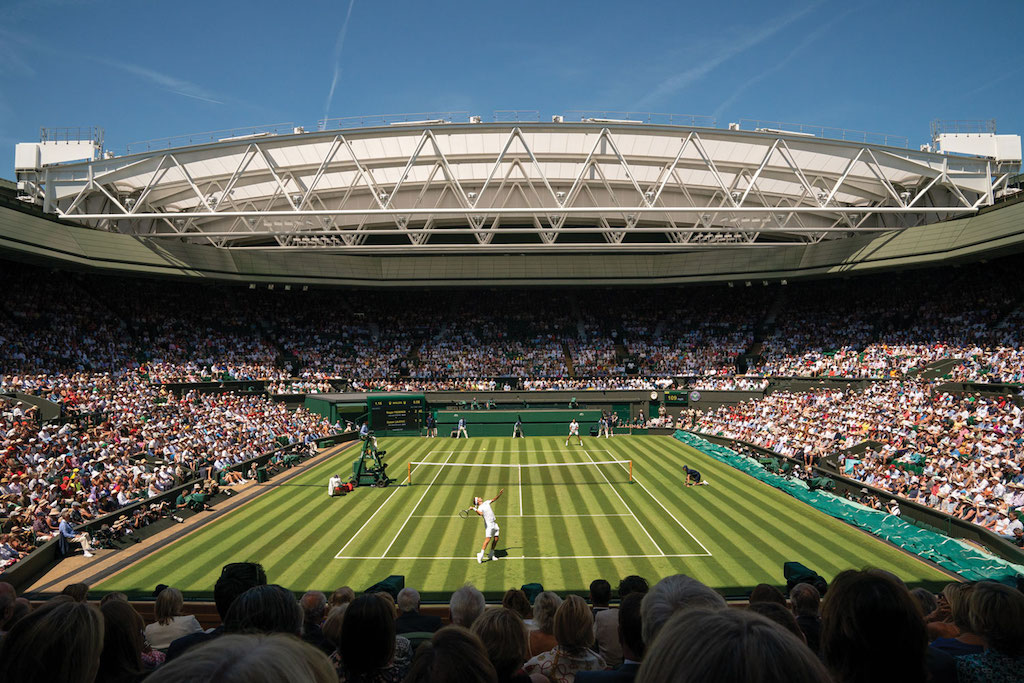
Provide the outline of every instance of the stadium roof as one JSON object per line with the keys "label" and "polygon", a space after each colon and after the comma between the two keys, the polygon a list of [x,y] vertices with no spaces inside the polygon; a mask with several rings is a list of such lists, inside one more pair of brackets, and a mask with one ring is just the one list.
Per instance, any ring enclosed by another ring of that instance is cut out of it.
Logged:
{"label": "stadium roof", "polygon": [[42,198],[45,210],[98,229],[162,240],[185,241],[233,250],[309,250],[377,253],[666,252],[721,248],[803,245],[868,233],[900,230],[973,214],[991,203],[1017,167],[1008,168],[991,158],[943,154],[874,142],[845,140],[763,126],[751,130],[593,118],[572,122],[481,122],[474,116],[468,124],[439,119],[346,129],[256,133],[81,162],[46,165],[18,176]]}

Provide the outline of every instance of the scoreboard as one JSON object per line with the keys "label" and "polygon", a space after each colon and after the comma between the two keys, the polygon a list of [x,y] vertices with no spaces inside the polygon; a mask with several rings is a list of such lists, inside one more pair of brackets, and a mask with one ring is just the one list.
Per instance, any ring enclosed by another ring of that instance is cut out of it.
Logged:
{"label": "scoreboard", "polygon": [[[688,406],[690,398],[690,391],[670,390],[664,392],[664,404],[667,406]],[[695,392],[694,401],[699,400],[699,393]]]}
{"label": "scoreboard", "polygon": [[369,425],[375,432],[418,431],[423,427],[426,404],[425,395],[382,395],[368,397]]}

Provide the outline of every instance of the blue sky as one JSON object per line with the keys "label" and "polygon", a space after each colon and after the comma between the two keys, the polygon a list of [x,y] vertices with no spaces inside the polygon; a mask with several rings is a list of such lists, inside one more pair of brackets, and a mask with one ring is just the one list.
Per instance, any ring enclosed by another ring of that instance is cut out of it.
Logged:
{"label": "blue sky", "polygon": [[1024,50],[1021,36],[1024,2],[873,1],[765,2],[538,2],[425,2],[349,0],[330,2],[215,2],[135,0],[0,0],[0,177],[13,178],[14,142],[37,140],[39,126],[97,125],[106,129],[107,147],[121,152],[127,143],[189,133],[290,121],[311,128],[324,116],[465,110],[489,118],[495,109],[535,109],[544,117],[572,109],[631,110],[715,116],[721,125],[744,118],[807,123],[908,136],[913,145],[927,141],[930,120],[997,118],[1000,132],[1024,134]]}

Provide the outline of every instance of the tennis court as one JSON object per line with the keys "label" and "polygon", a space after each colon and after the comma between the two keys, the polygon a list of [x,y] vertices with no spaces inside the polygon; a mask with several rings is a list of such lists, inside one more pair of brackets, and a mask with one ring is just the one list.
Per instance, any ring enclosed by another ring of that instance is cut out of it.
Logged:
{"label": "tennis court", "polygon": [[[196,597],[209,596],[222,564],[242,560],[262,562],[270,580],[294,590],[330,590],[345,584],[360,590],[392,574],[401,574],[428,599],[446,599],[454,589],[470,581],[493,599],[510,587],[536,581],[553,590],[586,592],[590,580],[638,574],[652,580],[674,573],[687,573],[729,595],[739,595],[760,582],[782,584],[782,563],[796,559],[829,578],[845,568],[871,566],[888,568],[912,585],[940,585],[948,576],[935,567],[829,517],[670,438],[657,436],[618,436],[611,439],[583,438],[584,446],[566,445],[560,437],[452,439],[381,438],[391,476],[403,482],[411,472],[411,484],[380,489],[361,488],[342,498],[329,499],[325,487],[330,474],[350,472],[355,450],[346,451],[103,581],[97,588],[147,594],[158,583],[168,583]],[[476,514],[465,520],[457,514],[471,504],[474,494],[491,499],[504,487],[504,493],[494,506],[501,532],[497,559],[478,565],[475,556],[483,541],[483,523]],[[686,488],[679,477],[683,464],[699,469],[711,485]]]}

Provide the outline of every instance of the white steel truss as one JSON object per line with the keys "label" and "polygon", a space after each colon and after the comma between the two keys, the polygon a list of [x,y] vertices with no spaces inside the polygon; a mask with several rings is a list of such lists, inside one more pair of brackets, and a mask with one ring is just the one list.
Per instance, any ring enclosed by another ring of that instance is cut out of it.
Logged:
{"label": "white steel truss", "polygon": [[153,238],[186,239],[228,249],[327,249],[336,251],[645,250],[805,244],[862,233],[895,230],[971,214],[990,203],[1007,176],[996,177],[988,160],[782,134],[669,126],[594,124],[490,124],[429,126],[298,134],[184,147],[166,151],[44,168],[44,209],[93,227]]}

